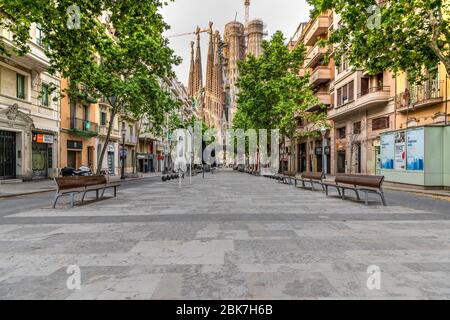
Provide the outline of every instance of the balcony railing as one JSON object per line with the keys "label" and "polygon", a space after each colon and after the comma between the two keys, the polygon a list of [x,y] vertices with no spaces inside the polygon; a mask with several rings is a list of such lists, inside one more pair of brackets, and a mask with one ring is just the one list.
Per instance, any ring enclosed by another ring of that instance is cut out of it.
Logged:
{"label": "balcony railing", "polygon": [[389,86],[381,86],[377,87],[370,88],[359,93],[356,100],[346,101],[335,108],[330,110],[327,117],[331,120],[344,117],[356,110],[364,110],[375,107],[379,107],[387,104],[392,98]]}
{"label": "balcony railing", "polygon": [[321,47],[317,44],[308,52],[306,60],[305,67],[309,68],[314,67],[318,64],[326,53],[327,52],[327,48]]}
{"label": "balcony railing", "polygon": [[98,124],[87,120],[76,118],[69,118],[70,129],[73,129],[83,131],[93,132],[97,133],[98,131]]}
{"label": "balcony railing", "polygon": [[420,85],[415,85],[410,88],[408,92],[404,92],[396,96],[396,101],[398,108],[399,112],[406,111],[412,108],[419,108],[434,105],[439,103],[443,101],[444,95],[444,90],[442,89],[444,85],[444,81],[432,80]]}
{"label": "balcony railing", "polygon": [[369,88],[358,93],[357,98],[361,98],[361,97],[371,93],[382,92],[390,92],[390,87],[388,86],[377,86],[379,87],[375,87]]}
{"label": "balcony railing", "polygon": [[128,144],[136,144],[138,143],[138,139],[137,136],[127,135],[125,137],[125,143]]}

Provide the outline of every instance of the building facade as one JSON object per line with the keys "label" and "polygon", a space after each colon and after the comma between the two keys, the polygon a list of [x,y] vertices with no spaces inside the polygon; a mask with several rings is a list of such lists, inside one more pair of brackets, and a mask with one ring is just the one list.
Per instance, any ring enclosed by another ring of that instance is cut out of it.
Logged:
{"label": "building facade", "polygon": [[[30,50],[25,56],[17,56],[13,55],[9,58],[0,58],[0,180],[11,179],[21,179],[26,180],[55,177],[58,173],[57,167],[58,159],[59,124],[60,114],[58,97],[56,93],[59,89],[59,78],[46,72],[50,62],[45,55],[42,45],[42,33],[38,25],[32,25],[30,29]],[[12,33],[0,28],[0,39],[8,50],[12,50]]]}

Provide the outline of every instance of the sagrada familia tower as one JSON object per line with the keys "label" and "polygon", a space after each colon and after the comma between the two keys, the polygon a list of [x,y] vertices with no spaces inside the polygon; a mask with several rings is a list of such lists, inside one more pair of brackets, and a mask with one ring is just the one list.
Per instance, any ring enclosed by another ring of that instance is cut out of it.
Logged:
{"label": "sagrada familia tower", "polygon": [[[189,76],[188,91],[189,96],[193,98],[197,106],[197,116],[202,119],[211,128],[215,128],[221,131],[232,126],[233,117],[236,111],[236,103],[238,91],[236,84],[239,74],[238,61],[244,59],[249,55],[260,56],[262,52],[261,46],[264,34],[264,23],[260,20],[249,21],[249,14],[250,0],[245,0],[246,15],[245,24],[235,21],[226,23],[223,38],[218,31],[213,32],[213,23],[209,22],[209,28],[203,31],[198,28],[195,33],[195,42],[191,42],[191,60]],[[203,79],[202,60],[200,42],[200,33],[205,31],[209,33],[209,43],[205,75],[206,79],[204,84]]]}

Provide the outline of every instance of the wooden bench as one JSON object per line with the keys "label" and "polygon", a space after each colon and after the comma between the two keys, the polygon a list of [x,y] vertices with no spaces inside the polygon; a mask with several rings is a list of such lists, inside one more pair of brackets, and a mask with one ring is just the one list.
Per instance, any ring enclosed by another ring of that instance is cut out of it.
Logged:
{"label": "wooden bench", "polygon": [[368,205],[369,203],[369,193],[373,193],[379,195],[381,199],[384,206],[388,205],[386,202],[382,185],[384,181],[384,176],[364,175],[358,175],[342,174],[336,176],[334,183],[328,182],[324,183],[326,195],[328,196],[328,188],[332,187],[336,188],[340,196],[345,200],[345,191],[350,190],[354,191],[359,202],[361,199],[359,192],[365,193],[365,204]]}
{"label": "wooden bench", "polygon": [[280,176],[279,181],[280,182],[287,184],[294,184],[291,182],[295,181],[296,175],[297,174],[293,171],[286,171]]}
{"label": "wooden bench", "polygon": [[74,205],[74,198],[76,194],[82,193],[81,203],[83,203],[85,197],[88,192],[95,191],[97,200],[99,197],[99,191],[102,190],[101,198],[103,198],[106,189],[114,188],[114,198],[117,194],[117,187],[121,185],[118,183],[109,183],[104,175],[98,175],[96,176],[86,176],[66,177],[54,178],[57,185],[57,189],[53,205],[53,208],[55,208],[59,198],[65,196],[71,196],[71,207],[75,206]]}
{"label": "wooden bench", "polygon": [[[301,182],[301,187],[304,188],[308,188],[312,190],[313,191],[315,191],[314,183],[320,185],[323,191],[325,191],[325,188],[323,184],[323,180],[325,177],[324,173],[309,173],[305,172],[301,174],[301,178],[295,179],[295,187],[299,186],[298,185],[298,182]],[[310,187],[306,187],[306,183],[310,183]]]}

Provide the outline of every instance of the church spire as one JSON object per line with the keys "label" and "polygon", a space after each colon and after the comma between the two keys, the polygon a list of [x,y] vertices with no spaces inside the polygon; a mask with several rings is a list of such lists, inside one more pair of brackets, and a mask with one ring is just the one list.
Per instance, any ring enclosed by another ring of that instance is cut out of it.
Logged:
{"label": "church spire", "polygon": [[206,82],[205,89],[206,93],[210,93],[212,91],[213,85],[213,76],[214,54],[214,45],[213,28],[213,24],[211,21],[209,24],[209,46],[207,58]]}
{"label": "church spire", "polygon": [[195,55],[194,72],[193,82],[194,84],[194,88],[193,92],[195,97],[198,97],[199,93],[201,92],[203,87],[202,72],[201,50],[200,41],[200,29],[201,28],[197,27],[196,32],[196,51]]}
{"label": "church spire", "polygon": [[191,45],[191,58],[189,75],[188,84],[188,93],[189,97],[193,97],[194,95],[194,46],[195,44],[192,40]]}

